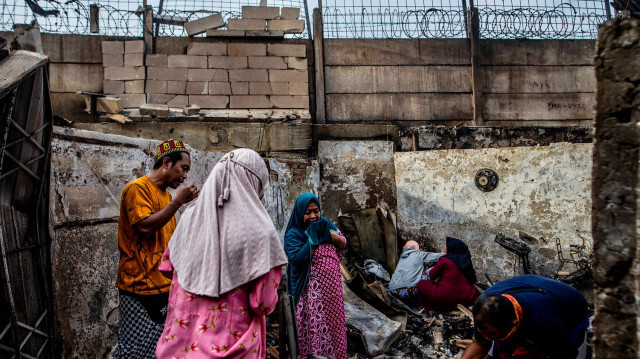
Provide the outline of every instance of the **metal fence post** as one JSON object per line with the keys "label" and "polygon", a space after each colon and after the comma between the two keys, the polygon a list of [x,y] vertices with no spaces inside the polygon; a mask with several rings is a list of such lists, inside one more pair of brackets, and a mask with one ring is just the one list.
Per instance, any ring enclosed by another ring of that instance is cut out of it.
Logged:
{"label": "metal fence post", "polygon": [[325,105],[324,60],[323,37],[323,33],[322,14],[320,8],[315,8],[313,13],[314,21],[314,58],[315,70],[316,96],[316,123],[321,124],[325,124]]}
{"label": "metal fence post", "polygon": [[149,54],[154,53],[153,42],[153,7],[150,5],[144,5],[143,25],[143,29],[145,48],[145,53]]}
{"label": "metal fence post", "polygon": [[98,4],[90,4],[90,32],[95,34],[99,33],[99,9]]}
{"label": "metal fence post", "polygon": [[463,11],[465,18],[464,24],[465,28],[465,34],[466,34],[469,39],[470,37],[469,29],[468,26],[468,22],[466,19],[467,14],[468,12],[467,7],[466,0],[461,0]]}
{"label": "metal fence post", "polygon": [[471,55],[472,79],[472,93],[473,119],[476,126],[484,126],[483,109],[483,84],[481,63],[480,46],[479,14],[477,8],[471,7],[470,11],[467,14],[468,26],[470,31],[469,35]]}
{"label": "metal fence post", "polygon": [[603,0],[603,1],[605,8],[606,14],[608,19],[611,19],[612,17],[609,1],[610,0]]}

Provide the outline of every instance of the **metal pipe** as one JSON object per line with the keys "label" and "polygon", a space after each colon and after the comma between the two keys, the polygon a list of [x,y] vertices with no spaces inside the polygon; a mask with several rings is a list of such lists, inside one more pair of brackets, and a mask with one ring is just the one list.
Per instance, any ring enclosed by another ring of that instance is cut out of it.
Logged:
{"label": "metal pipe", "polygon": [[[160,0],[159,5],[158,11],[157,14],[159,15],[161,14],[163,10],[163,6],[164,0]],[[156,24],[155,33],[155,37],[158,37],[159,35],[159,29],[161,24],[159,23]]]}
{"label": "metal pipe", "polygon": [[312,35],[310,19],[307,0],[304,0],[304,4],[307,29],[308,37],[311,40],[313,40],[313,36]]}
{"label": "metal pipe", "polygon": [[603,0],[606,12],[607,18],[610,19],[612,18],[611,12],[610,5],[608,0]]}

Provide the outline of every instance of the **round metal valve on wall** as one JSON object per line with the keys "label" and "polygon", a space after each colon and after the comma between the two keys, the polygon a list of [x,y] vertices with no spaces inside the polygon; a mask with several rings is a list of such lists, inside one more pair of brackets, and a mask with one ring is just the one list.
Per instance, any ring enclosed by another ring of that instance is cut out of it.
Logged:
{"label": "round metal valve on wall", "polygon": [[488,192],[494,190],[497,186],[499,182],[499,178],[497,173],[491,169],[483,168],[476,173],[474,182],[475,182],[476,187],[484,192]]}

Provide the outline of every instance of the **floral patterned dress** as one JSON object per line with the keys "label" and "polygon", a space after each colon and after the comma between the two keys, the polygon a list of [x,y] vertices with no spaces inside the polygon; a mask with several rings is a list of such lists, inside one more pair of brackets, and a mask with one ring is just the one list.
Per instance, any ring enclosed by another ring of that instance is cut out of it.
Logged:
{"label": "floral patterned dress", "polygon": [[278,301],[277,290],[282,277],[281,267],[272,268],[268,273],[255,280],[217,298],[196,295],[186,291],[180,286],[177,275],[173,268],[169,258],[169,248],[164,253],[159,269],[166,275],[172,276],[173,280],[170,290],[167,311],[167,318],[164,329],[156,348],[156,355],[158,359],[235,358],[266,358],[266,329],[265,316],[274,310]]}
{"label": "floral patterned dress", "polygon": [[[298,326],[299,358],[307,358],[307,355],[315,355],[335,359],[347,359],[346,321],[345,317],[340,260],[343,251],[338,251],[334,245],[327,244],[318,246],[313,253],[308,283],[301,297],[296,310],[296,319]],[[338,232],[341,237],[345,240],[344,236]]]}

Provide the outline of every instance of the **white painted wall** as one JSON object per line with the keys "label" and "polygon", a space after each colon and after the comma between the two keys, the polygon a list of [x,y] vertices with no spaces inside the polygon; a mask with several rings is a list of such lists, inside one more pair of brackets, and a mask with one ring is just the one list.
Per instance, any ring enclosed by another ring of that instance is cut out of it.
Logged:
{"label": "white painted wall", "polygon": [[[487,281],[481,276],[485,271],[496,281],[521,273],[521,266],[514,256],[493,241],[496,234],[501,233],[517,239],[519,230],[539,239],[532,246],[530,258],[538,271],[553,275],[558,263],[555,248],[555,238],[560,237],[566,257],[570,244],[582,244],[579,235],[587,239],[587,245],[591,249],[591,187],[592,145],[559,143],[546,147],[521,147],[486,149],[427,151],[398,153],[394,154],[398,203],[398,227],[403,239],[423,240],[443,249],[445,236],[461,238],[470,246],[475,266],[481,281]],[[485,193],[476,188],[474,181],[475,173],[482,168],[491,168],[499,174],[500,182],[494,191]]]}

